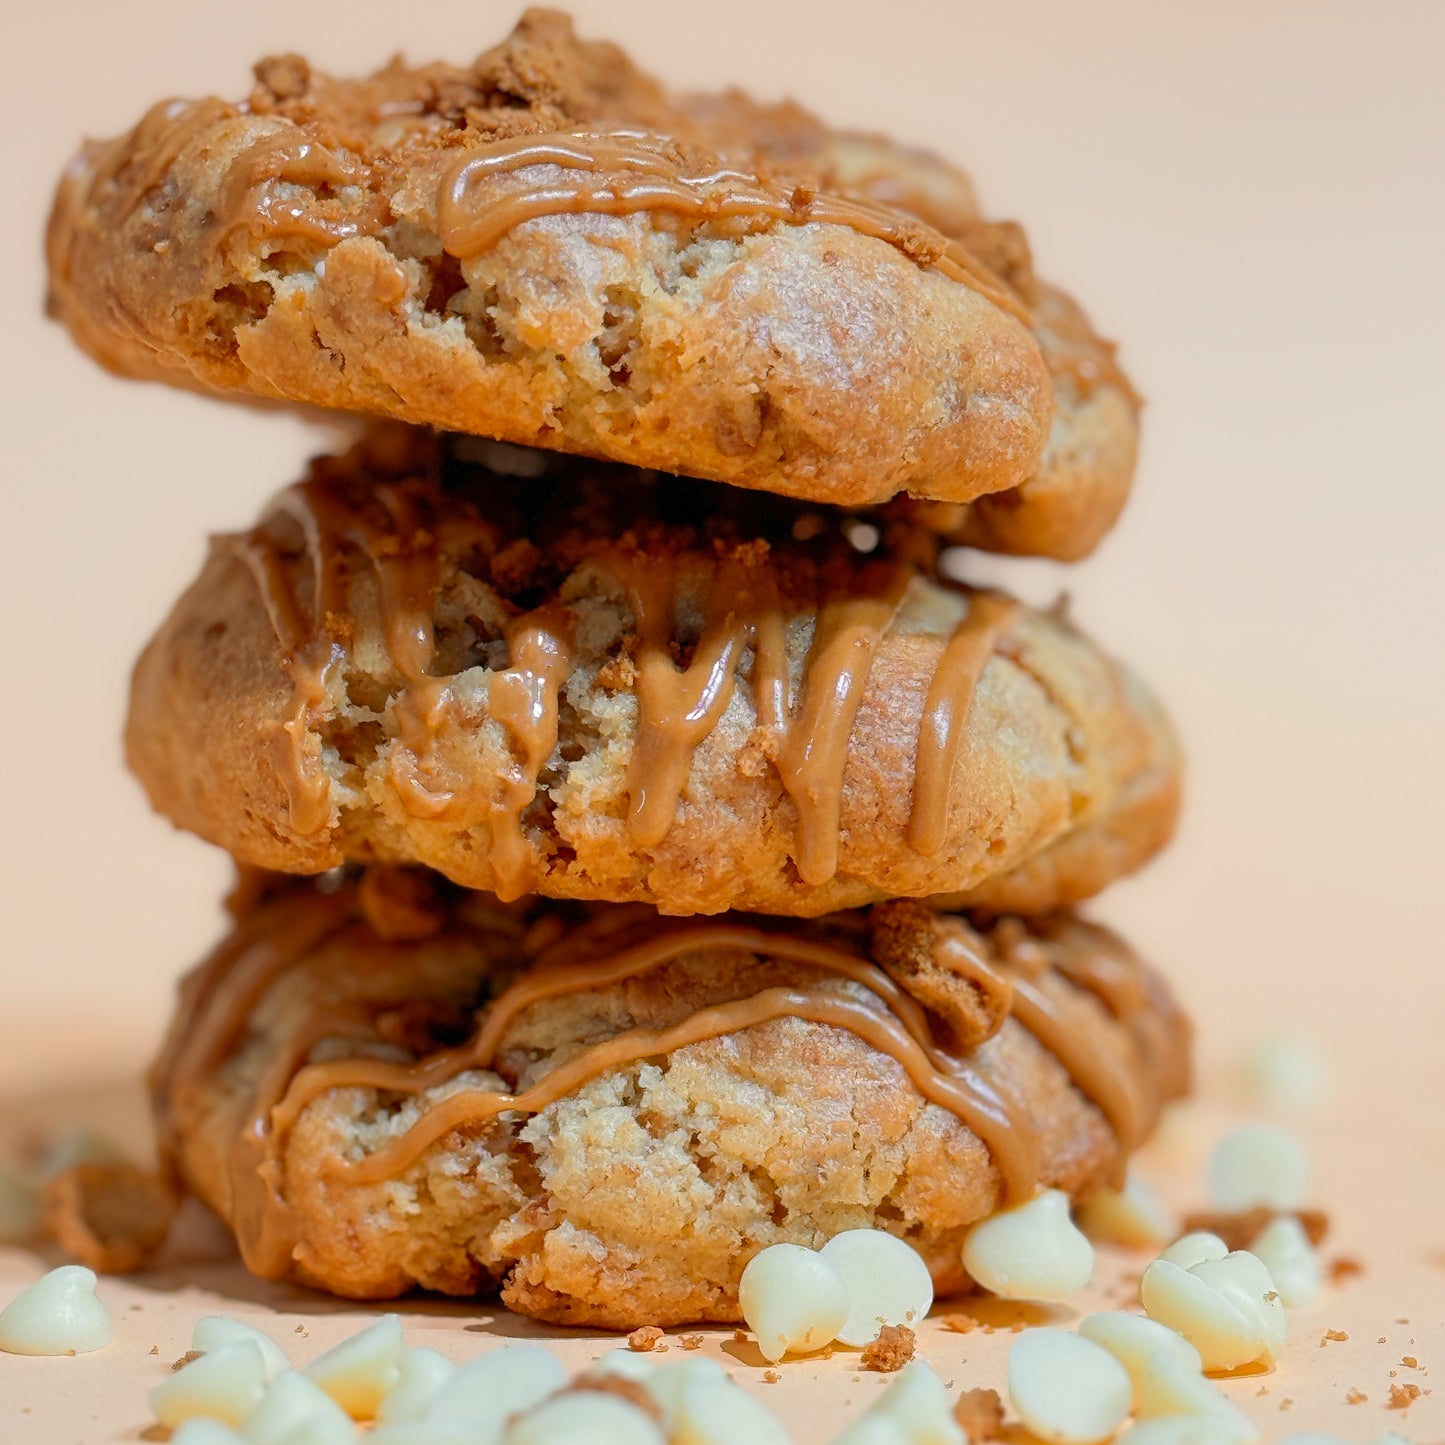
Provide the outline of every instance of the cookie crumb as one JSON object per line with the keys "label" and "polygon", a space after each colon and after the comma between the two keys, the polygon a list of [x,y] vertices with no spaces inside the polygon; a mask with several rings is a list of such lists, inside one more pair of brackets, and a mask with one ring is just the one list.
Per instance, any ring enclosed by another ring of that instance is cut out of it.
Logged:
{"label": "cookie crumb", "polygon": [[904,1325],[883,1325],[877,1338],[864,1347],[860,1357],[860,1362],[864,1369],[886,1373],[896,1372],[912,1359],[915,1353],[916,1337],[912,1329]]}
{"label": "cookie crumb", "polygon": [[[1361,1275],[1363,1271],[1363,1265],[1356,1259],[1346,1256],[1340,1256],[1330,1261],[1327,1267],[1330,1283],[1339,1284],[1345,1280]],[[1397,1321],[1397,1323],[1404,1323],[1407,1321]]]}
{"label": "cookie crumb", "polygon": [[659,1344],[665,1332],[657,1325],[647,1325],[634,1330],[627,1336],[628,1348],[634,1352],[646,1353],[660,1349],[665,1350],[667,1346]]}
{"label": "cookie crumb", "polygon": [[1421,1388],[1414,1383],[1393,1384],[1389,1388],[1389,1397],[1386,1405],[1386,1409],[1401,1410],[1407,1410],[1422,1394]]}
{"label": "cookie crumb", "polygon": [[764,1371],[762,1378],[765,1383],[772,1384],[778,1383],[782,1378],[780,1373],[772,1368]]}
{"label": "cookie crumb", "polygon": [[1368,1396],[1357,1388],[1352,1387],[1347,1393],[1345,1397],[1345,1403],[1352,1405],[1358,1405],[1367,1402]]}
{"label": "cookie crumb", "polygon": [[1419,1368],[1417,1357],[1410,1355],[1406,1355],[1401,1358],[1400,1363],[1404,1368],[1415,1369]]}
{"label": "cookie crumb", "polygon": [[1320,1348],[1324,1348],[1328,1342],[1343,1342],[1349,1339],[1348,1332],[1334,1329],[1326,1329],[1323,1334],[1320,1341]]}
{"label": "cookie crumb", "polygon": [[964,1392],[954,1404],[953,1417],[973,1445],[998,1438],[1003,1424],[1003,1406],[998,1392],[990,1388],[975,1388]]}
{"label": "cookie crumb", "polygon": [[159,1356],[159,1346],[154,1344],[148,1352],[150,1356]]}
{"label": "cookie crumb", "polygon": [[733,1341],[740,1344],[748,1342],[749,1338],[748,1332],[741,1328],[735,1328],[733,1335]]}
{"label": "cookie crumb", "polygon": [[171,1368],[173,1373],[177,1372],[201,1356],[203,1352],[191,1349],[173,1362]]}
{"label": "cookie crumb", "polygon": [[704,1340],[704,1336],[700,1334],[687,1334],[679,1337],[679,1347],[686,1351],[695,1351],[702,1347]]}

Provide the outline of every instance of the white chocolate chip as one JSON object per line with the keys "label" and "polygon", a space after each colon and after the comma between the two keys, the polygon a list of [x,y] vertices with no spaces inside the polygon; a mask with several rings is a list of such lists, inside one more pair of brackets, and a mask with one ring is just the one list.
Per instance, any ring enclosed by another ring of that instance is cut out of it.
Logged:
{"label": "white chocolate chip", "polygon": [[815,1251],[783,1242],[763,1249],[751,1259],[741,1275],[738,1293],[740,1309],[765,1359],[774,1363],[789,1353],[802,1354],[819,1350],[832,1342],[849,1316],[849,1300],[844,1282],[832,1264]]}
{"label": "white chocolate chip", "polygon": [[1244,1251],[1234,1251],[1221,1260],[1205,1260],[1187,1270],[1163,1258],[1152,1262],[1141,1281],[1141,1297],[1148,1315],[1182,1334],[1199,1351],[1205,1370],[1226,1370],[1254,1362],[1271,1363],[1284,1343],[1286,1327],[1284,1310],[1270,1274],[1257,1257]]}
{"label": "white chocolate chip", "polygon": [[237,1426],[258,1404],[266,1391],[266,1361],[260,1347],[250,1339],[237,1339],[188,1363],[150,1392],[150,1406],[159,1423],[173,1428],[198,1415]]}
{"label": "white chocolate chip", "polygon": [[404,1347],[400,1321],[396,1315],[389,1313],[312,1361],[305,1369],[306,1376],[356,1420],[371,1420],[385,1397],[395,1386],[398,1379],[398,1363]]}
{"label": "white chocolate chip", "polygon": [[1104,1188],[1080,1205],[1077,1218],[1080,1228],[1094,1241],[1120,1244],[1131,1247],[1149,1247],[1169,1238],[1174,1234],[1175,1225],[1157,1197],[1140,1179],[1130,1173],[1121,1192]]}
{"label": "white chocolate chip", "polygon": [[927,1315],[933,1304],[933,1282],[927,1267],[914,1249],[886,1231],[865,1228],[847,1231],[832,1238],[820,1251],[821,1257],[834,1267],[842,1279],[848,1294],[849,1313],[835,1338],[847,1346],[863,1346],[877,1339],[882,1325],[917,1325]]}
{"label": "white chocolate chip", "polygon": [[7,1166],[0,1164],[0,1244],[21,1244],[36,1238],[41,1232],[42,1225],[39,1193],[28,1179]]}
{"label": "white chocolate chip", "polygon": [[558,1357],[539,1345],[516,1345],[494,1350],[459,1367],[439,1388],[426,1415],[427,1420],[465,1423],[472,1427],[475,1445],[491,1445],[501,1439],[508,1418],[539,1404],[567,1383],[567,1374]]}
{"label": "white chocolate chip", "polygon": [[1093,1247],[1070,1219],[1068,1196],[1057,1190],[1046,1190],[1024,1205],[1001,1211],[971,1228],[963,1245],[963,1264],[975,1282],[1003,1298],[1047,1301],[1064,1299],[1088,1283],[1093,1271]]}
{"label": "white chocolate chip", "polygon": [[1243,1416],[1234,1419],[1226,1415],[1172,1415],[1141,1421],[1121,1438],[1121,1445],[1248,1445],[1259,1438],[1258,1432],[1245,1421]]}
{"label": "white chocolate chip", "polygon": [[1141,1420],[1171,1417],[1205,1417],[1222,1421],[1220,1428],[1230,1431],[1233,1439],[1242,1443],[1258,1439],[1258,1430],[1226,1396],[1193,1365],[1185,1362],[1172,1353],[1161,1352],[1150,1359],[1143,1368],[1137,1384],[1137,1413]]}
{"label": "white chocolate chip", "polygon": [[272,1381],[261,1400],[242,1422],[241,1433],[253,1445],[342,1445],[355,1440],[356,1432],[348,1413],[304,1373],[287,1370]]}
{"label": "white chocolate chip", "polygon": [[86,1267],[71,1265],[52,1270],[33,1283],[0,1312],[0,1351],[24,1355],[60,1355],[86,1353],[101,1349],[112,1341],[113,1329],[109,1315],[96,1293],[97,1276]]}
{"label": "white chocolate chip", "polygon": [[833,1441],[831,1445],[913,1445],[912,1438],[899,1421],[890,1416],[878,1415],[864,1415]]}
{"label": "white chocolate chip", "polygon": [[655,1423],[638,1407],[615,1396],[593,1392],[575,1392],[555,1396],[515,1422],[504,1437],[505,1445],[605,1445],[666,1445],[665,1438]]}
{"label": "white chocolate chip", "polygon": [[1296,1210],[1306,1204],[1309,1184],[1309,1161],[1302,1145],[1294,1136],[1272,1125],[1255,1123],[1238,1127],[1221,1141],[1210,1160],[1208,1171],[1209,1190],[1213,1204],[1221,1210],[1241,1211],[1260,1206],[1287,1211]]}
{"label": "white chocolate chip", "polygon": [[676,1411],[667,1421],[669,1445],[771,1445],[789,1445],[789,1435],[782,1425],[761,1402],[726,1378],[699,1374],[689,1380],[680,1394]]}
{"label": "white chocolate chip", "polygon": [[424,1347],[412,1347],[404,1350],[397,1362],[397,1381],[378,1407],[376,1419],[382,1422],[398,1422],[418,1420],[424,1416],[441,1388],[455,1372],[456,1367],[437,1351]]}
{"label": "white chocolate chip", "polygon": [[937,1374],[926,1362],[915,1360],[905,1365],[882,1394],[837,1445],[888,1445],[896,1440],[902,1445],[966,1445],[966,1436],[954,1417],[949,1391]]}
{"label": "white chocolate chip", "polygon": [[479,1437],[474,1428],[462,1421],[443,1421],[425,1417],[419,1420],[396,1421],[380,1425],[365,1435],[356,1437],[364,1445],[478,1445],[479,1439],[496,1440],[500,1434]]}
{"label": "white chocolate chip", "polygon": [[1169,1355],[1184,1369],[1197,1374],[1203,1369],[1198,1350],[1174,1330],[1145,1316],[1119,1311],[1098,1313],[1084,1318],[1078,1326],[1079,1334],[1104,1348],[1121,1363],[1130,1377],[1137,1405],[1141,1378],[1146,1367],[1158,1355]]}
{"label": "white chocolate chip", "polygon": [[1247,1099],[1256,1106],[1277,1110],[1300,1110],[1318,1102],[1325,1090],[1326,1069],[1319,1049],[1310,1041],[1295,1037],[1278,1037],[1257,1042],[1241,1060],[1240,1081]]}
{"label": "white chocolate chip", "polygon": [[[643,1357],[629,1351],[620,1351],[615,1354],[627,1354],[634,1363],[643,1363],[643,1370],[628,1369],[623,1361],[617,1360],[614,1367],[604,1372],[635,1380],[643,1385],[661,1409],[664,1432],[670,1435],[683,1412],[685,1399],[695,1386],[707,1386],[715,1383],[732,1384],[726,1372],[715,1360],[702,1358],[679,1361],[659,1368],[646,1365]],[[612,1357],[605,1355],[598,1365],[605,1366]]]}
{"label": "white chocolate chip", "polygon": [[1158,1257],[1188,1270],[1203,1261],[1224,1259],[1229,1252],[1227,1244],[1217,1235],[1207,1231],[1196,1231],[1183,1235],[1166,1248]]}
{"label": "white chocolate chip", "polygon": [[1026,1329],[1013,1344],[1008,1361],[1008,1388],[1012,1405],[1029,1432],[1050,1445],[1095,1445],[1112,1437],[1129,1417],[1134,1393],[1128,1373],[1112,1354],[1086,1337],[1055,1329]]}
{"label": "white chocolate chip", "polygon": [[1300,1221],[1295,1216],[1279,1215],[1252,1242],[1251,1250],[1267,1268],[1286,1308],[1307,1307],[1317,1301],[1322,1287],[1322,1271],[1318,1257]]}
{"label": "white chocolate chip", "polygon": [[195,1324],[191,1338],[191,1348],[201,1353],[211,1352],[238,1339],[251,1339],[261,1350],[266,1363],[266,1375],[268,1382],[290,1368],[290,1362],[282,1349],[271,1337],[255,1327],[227,1316],[205,1316]]}
{"label": "white chocolate chip", "polygon": [[202,1417],[194,1417],[184,1423],[170,1435],[170,1445],[249,1445],[244,1436],[222,1422]]}

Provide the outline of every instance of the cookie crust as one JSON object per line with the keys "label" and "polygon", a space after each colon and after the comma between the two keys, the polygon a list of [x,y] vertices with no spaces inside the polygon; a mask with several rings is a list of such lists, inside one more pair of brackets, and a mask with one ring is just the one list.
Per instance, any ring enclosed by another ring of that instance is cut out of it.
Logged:
{"label": "cookie crust", "polygon": [[842,505],[882,501],[903,490],[955,503],[1017,485],[1036,469],[1053,409],[1051,377],[1022,300],[971,251],[920,220],[845,191],[825,163],[789,173],[757,145],[739,147],[634,68],[613,46],[577,42],[565,16],[533,10],[509,39],[467,68],[391,66],[361,81],[331,80],[295,57],[265,64],[249,100],[161,103],[128,135],[81,151],[60,185],[49,230],[50,306],[91,353],[118,372],[360,411],[528,444],[542,444]]}
{"label": "cookie crust", "polygon": [[[944,1015],[928,1011],[924,1030],[1007,1104],[1009,1140],[1030,1155],[1031,1181],[1085,1194],[1110,1178],[1166,1101],[1187,1086],[1188,1027],[1161,984],[1113,934],[1067,916],[979,928],[915,904],[891,905],[808,924],[764,922],[743,940],[726,932],[740,924],[672,925],[634,910],[539,903],[508,908],[407,873],[362,883],[263,879],[216,956],[189,980],[153,1081],[163,1139],[183,1180],[237,1230],[251,1268],[357,1298],[387,1298],[417,1286],[457,1295],[499,1291],[511,1309],[557,1323],[617,1328],[737,1318],[736,1281],[753,1251],[780,1240],[816,1246],[840,1230],[872,1225],[904,1236],[927,1261],[941,1294],[966,1288],[959,1247],[968,1226],[997,1207],[1006,1186],[997,1151],[949,1109],[923,1098],[899,1062],[847,1028],[786,1014],[591,1073],[536,1111],[468,1116],[467,1103],[489,1090],[543,1089],[555,1072],[639,1029],[661,1031],[768,992],[851,1003],[868,1019],[913,1000],[908,961],[962,947],[989,985],[1017,993],[973,1044],[949,1034]],[[518,986],[559,966],[568,984],[511,1012],[480,1066],[475,1043]],[[1068,1066],[1017,1012],[1023,995],[1049,998],[1077,1052]],[[664,944],[654,965],[608,981],[604,975],[639,937]],[[800,939],[859,965],[858,980],[792,958]],[[285,959],[259,983],[243,976],[268,949]],[[399,1144],[442,1111],[450,1114],[419,1148]],[[264,1170],[248,1141],[268,1136]],[[961,998],[975,986],[944,970]],[[263,1107],[270,1130],[248,1126]]]}

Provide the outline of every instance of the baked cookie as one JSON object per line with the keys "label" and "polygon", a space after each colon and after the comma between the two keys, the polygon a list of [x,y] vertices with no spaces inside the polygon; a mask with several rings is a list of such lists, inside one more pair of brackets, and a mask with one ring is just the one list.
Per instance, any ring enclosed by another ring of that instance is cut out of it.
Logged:
{"label": "baked cookie", "polygon": [[497,1291],[513,1310],[552,1322],[613,1328],[737,1318],[738,1275],[754,1251],[783,1240],[816,1247],[838,1231],[871,1225],[899,1234],[919,1251],[943,1294],[967,1286],[959,1251],[966,1228],[1004,1201],[1050,1185],[1081,1195],[1118,1176],[1126,1156],[1187,1081],[1189,1029],[1160,981],[1110,932],[1066,916],[979,926],[906,901],[807,922],[749,917],[667,922],[648,909],[535,901],[508,906],[416,871],[379,870],[363,878],[253,879],[230,936],[188,980],[152,1081],[163,1146],[179,1177],[233,1228],[250,1269],[357,1298],[389,1298],[417,1286],[458,1296]]}
{"label": "baked cookie", "polygon": [[719,153],[677,102],[610,45],[578,43],[565,16],[532,10],[509,39],[468,67],[392,65],[363,81],[334,81],[293,56],[264,63],[249,101],[163,102],[123,138],[85,148],[62,179],[49,229],[50,306],[89,350],[114,369],[570,450],[830,503],[878,503],[902,491],[958,502],[1019,484],[1035,470],[1049,433],[1053,386],[1024,301],[968,248],[915,218],[767,160]]}
{"label": "baked cookie", "polygon": [[1006,876],[1027,864],[1031,909],[1072,901],[1146,859],[1168,839],[1178,806],[1180,761],[1167,721],[1142,686],[1065,621],[937,578],[924,535],[908,528],[869,554],[876,527],[730,487],[674,481],[550,454],[396,428],[314,466],[309,480],[283,493],[252,532],[214,539],[208,563],[136,665],[127,735],[129,760],[159,810],[254,866],[316,873],[349,861],[424,862],[461,884],[494,892],[651,903],[667,913],[717,913],[733,907],[804,916],[901,895],[962,894],[1010,907]]}
{"label": "baked cookie", "polygon": [[1025,304],[1051,373],[1055,408],[1046,446],[1035,472],[1018,486],[961,503],[898,500],[892,507],[956,543],[993,551],[1077,560],[1091,553],[1118,518],[1131,488],[1138,453],[1140,397],[1117,362],[1114,345],[1096,334],[1082,308],[1066,292],[1036,277],[1026,239],[1018,226],[985,220],[967,174],[935,154],[877,136],[834,131],[794,103],[764,106],[736,92],[683,98],[689,119],[710,146],[755,165],[761,157],[782,168],[826,177],[826,186],[911,214],[963,245],[1005,281]]}

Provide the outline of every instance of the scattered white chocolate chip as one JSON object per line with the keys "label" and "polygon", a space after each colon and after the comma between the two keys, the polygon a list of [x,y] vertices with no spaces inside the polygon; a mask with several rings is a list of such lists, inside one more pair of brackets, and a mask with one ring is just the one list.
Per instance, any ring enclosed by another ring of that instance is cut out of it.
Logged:
{"label": "scattered white chocolate chip", "polygon": [[213,1351],[238,1339],[249,1339],[256,1343],[265,1358],[267,1381],[271,1380],[290,1368],[290,1362],[281,1347],[268,1335],[252,1326],[228,1316],[205,1316],[195,1324],[191,1338],[191,1349],[201,1353]]}
{"label": "scattered white chocolate chip", "polygon": [[204,1417],[194,1417],[184,1423],[169,1436],[170,1445],[250,1445],[242,1434],[222,1422]]}
{"label": "scattered white chocolate chip", "polygon": [[1137,1405],[1141,1377],[1146,1367],[1158,1355],[1169,1355],[1184,1369],[1197,1373],[1203,1369],[1198,1351],[1176,1331],[1146,1316],[1120,1311],[1098,1313],[1084,1318],[1078,1326],[1079,1334],[1106,1349],[1125,1368],[1133,1385]]}
{"label": "scattered white chocolate chip", "polygon": [[1155,1245],[1173,1236],[1175,1225],[1156,1195],[1133,1173],[1127,1175],[1123,1190],[1102,1189],[1082,1204],[1077,1213],[1077,1222],[1086,1235],[1096,1242],[1106,1242],[1141,1248]]}
{"label": "scattered white chocolate chip", "polygon": [[305,1367],[305,1375],[356,1420],[372,1420],[385,1395],[397,1384],[398,1362],[404,1347],[400,1320],[395,1314],[388,1314],[318,1357]]}
{"label": "scattered white chocolate chip", "polygon": [[286,1369],[271,1382],[263,1397],[241,1423],[241,1432],[251,1445],[342,1445],[355,1440],[356,1432],[348,1413],[304,1373]]}
{"label": "scattered white chocolate chip", "polygon": [[396,1382],[379,1405],[376,1417],[379,1422],[402,1422],[419,1420],[424,1416],[442,1386],[455,1373],[456,1367],[440,1353],[426,1347],[412,1347],[404,1350],[398,1359]]}
{"label": "scattered white chocolate chip", "polygon": [[537,1405],[567,1384],[567,1374],[558,1357],[539,1345],[515,1345],[494,1350],[459,1367],[438,1389],[425,1418],[432,1421],[461,1422],[473,1427],[475,1445],[490,1445],[501,1439],[508,1417]]}
{"label": "scattered white chocolate chip", "polygon": [[789,1435],[782,1425],[762,1403],[726,1377],[698,1373],[689,1379],[680,1393],[675,1411],[665,1421],[669,1445],[773,1445],[789,1445]]}
{"label": "scattered white chocolate chip", "polygon": [[1282,1036],[1259,1041],[1247,1051],[1240,1064],[1240,1082],[1248,1102],[1263,1108],[1286,1111],[1303,1109],[1318,1102],[1325,1092],[1326,1069],[1322,1055],[1314,1042],[1300,1038]]}
{"label": "scattered white chocolate chip", "polygon": [[1052,1445],[1093,1445],[1111,1438],[1128,1418],[1134,1397],[1130,1377],[1120,1362],[1105,1349],[1088,1338],[1055,1329],[1028,1329],[1018,1336],[1010,1351],[1008,1363],[1008,1387],[1011,1403],[1029,1432]]}
{"label": "scattered white chocolate chip", "polygon": [[1182,1236],[1167,1247],[1158,1257],[1188,1270],[1203,1261],[1224,1259],[1229,1252],[1227,1244],[1218,1235],[1207,1231],[1195,1231]]}
{"label": "scattered white chocolate chip", "polygon": [[1205,1260],[1186,1270],[1166,1259],[1155,1260],[1145,1272],[1141,1284],[1141,1299],[1149,1316],[1178,1331],[1199,1351],[1205,1370],[1226,1370],[1257,1362],[1270,1364],[1284,1344],[1286,1325],[1284,1309],[1269,1272],[1256,1256],[1244,1251],[1234,1251],[1221,1260]]}
{"label": "scattered white chocolate chip", "polygon": [[442,1421],[425,1417],[418,1420],[396,1421],[380,1425],[365,1435],[356,1437],[366,1445],[477,1445],[480,1439],[495,1440],[500,1438],[500,1426],[497,1434],[480,1437],[473,1427],[462,1421]]}
{"label": "scattered white chocolate chip", "polygon": [[[613,1356],[604,1356],[591,1373],[616,1375],[633,1380],[643,1385],[661,1409],[664,1432],[670,1436],[676,1422],[683,1412],[684,1399],[694,1386],[719,1382],[730,1384],[730,1379],[725,1370],[714,1360],[703,1358],[678,1361],[660,1368],[645,1362],[643,1358],[629,1351],[617,1351],[617,1355],[628,1355],[633,1364],[630,1370],[620,1358],[607,1368]],[[641,1370],[636,1369],[637,1364],[643,1365]]]}
{"label": "scattered white chocolate chip", "polygon": [[505,1445],[616,1445],[666,1445],[665,1437],[651,1418],[638,1407],[616,1396],[589,1391],[559,1394],[514,1422],[504,1437]]}
{"label": "scattered white chocolate chip", "polygon": [[1121,1445],[1245,1445],[1259,1438],[1257,1432],[1241,1434],[1243,1416],[1237,1420],[1223,1415],[1172,1415],[1141,1421],[1121,1438]]}
{"label": "scattered white chocolate chip", "polygon": [[266,1361],[260,1347],[250,1339],[237,1339],[187,1363],[149,1393],[151,1409],[160,1424],[173,1428],[198,1415],[237,1426],[258,1405],[266,1390]]}
{"label": "scattered white chocolate chip", "polygon": [[24,1355],[59,1355],[89,1353],[110,1344],[114,1333],[108,1312],[96,1294],[96,1274],[84,1266],[68,1265],[48,1272],[25,1290],[0,1312],[0,1351]]}
{"label": "scattered white chocolate chip", "polygon": [[42,1225],[39,1193],[32,1183],[18,1172],[0,1163],[0,1244],[16,1244],[29,1242],[40,1234]]}
{"label": "scattered white chocolate chip", "polygon": [[849,1314],[835,1336],[844,1345],[863,1346],[876,1340],[883,1325],[917,1325],[933,1306],[933,1282],[927,1266],[913,1248],[885,1231],[864,1228],[847,1231],[829,1240],[818,1253],[839,1273],[848,1294]]}
{"label": "scattered white chocolate chip", "polygon": [[1047,1301],[1064,1299],[1088,1283],[1093,1271],[1093,1248],[1070,1218],[1068,1196],[1057,1190],[1045,1190],[1025,1204],[998,1213],[974,1226],[965,1238],[962,1262],[973,1280],[1003,1298]]}
{"label": "scattered white chocolate chip", "polygon": [[836,1268],[820,1254],[797,1245],[782,1243],[764,1248],[749,1261],[741,1276],[738,1293],[741,1312],[765,1359],[774,1363],[790,1353],[801,1354],[817,1351],[832,1342],[848,1317],[850,1306],[847,1289]]}
{"label": "scattered white chocolate chip", "polygon": [[865,1414],[835,1445],[906,1445],[966,1445],[966,1436],[954,1417],[950,1393],[935,1371],[925,1362],[915,1360],[905,1365]]}
{"label": "scattered white chocolate chip", "polygon": [[1230,1211],[1241,1211],[1260,1206],[1287,1211],[1299,1209],[1307,1202],[1310,1163],[1302,1145],[1293,1135],[1273,1125],[1258,1123],[1240,1126],[1218,1144],[1208,1166],[1208,1187],[1214,1207]]}
{"label": "scattered white chocolate chip", "polygon": [[1268,1270],[1286,1308],[1306,1307],[1318,1301],[1322,1283],[1322,1270],[1318,1257],[1299,1219],[1290,1215],[1280,1215],[1271,1221],[1253,1241],[1250,1251],[1258,1257]]}
{"label": "scattered white chocolate chip", "polygon": [[1152,1357],[1142,1369],[1136,1385],[1136,1410],[1141,1420],[1169,1417],[1219,1417],[1234,1439],[1242,1443],[1258,1439],[1258,1431],[1236,1406],[1194,1364],[1182,1360],[1172,1353],[1161,1352]]}

